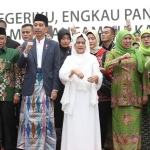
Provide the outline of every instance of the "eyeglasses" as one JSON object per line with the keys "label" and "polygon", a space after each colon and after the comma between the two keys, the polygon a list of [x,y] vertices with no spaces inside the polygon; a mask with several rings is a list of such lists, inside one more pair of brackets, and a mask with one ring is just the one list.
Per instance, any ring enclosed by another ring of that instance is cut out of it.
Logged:
{"label": "eyeglasses", "polygon": [[150,39],[150,35],[146,36],[142,36],[141,38],[145,40],[146,39]]}

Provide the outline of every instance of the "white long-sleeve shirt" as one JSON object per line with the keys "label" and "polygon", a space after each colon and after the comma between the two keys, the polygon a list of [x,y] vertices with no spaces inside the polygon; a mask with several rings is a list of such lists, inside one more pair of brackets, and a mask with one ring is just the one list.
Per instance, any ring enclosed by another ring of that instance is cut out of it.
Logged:
{"label": "white long-sleeve shirt", "polygon": [[[37,68],[41,68],[42,62],[43,49],[45,40],[45,36],[40,42],[36,39],[36,45],[37,59]],[[24,57],[29,57],[27,56],[29,55],[24,53]]]}

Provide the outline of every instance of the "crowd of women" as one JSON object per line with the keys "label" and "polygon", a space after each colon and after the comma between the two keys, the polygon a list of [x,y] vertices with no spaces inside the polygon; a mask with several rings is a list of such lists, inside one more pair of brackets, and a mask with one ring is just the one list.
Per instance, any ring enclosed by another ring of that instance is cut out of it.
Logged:
{"label": "crowd of women", "polygon": [[[73,40],[72,47],[70,50],[71,35],[67,29],[61,29],[58,33],[58,39],[60,47],[60,56],[61,66],[59,74],[61,82],[61,89],[55,102],[55,118],[57,138],[57,149],[60,149],[61,144],[61,150],[99,150],[103,149],[120,150],[150,150],[150,119],[149,115],[150,111],[150,93],[149,74],[148,70],[150,69],[150,30],[138,31],[132,33],[126,29],[127,30],[122,30],[117,33],[115,31],[112,27],[106,26],[100,35],[94,30],[89,31],[85,31],[85,33],[73,33]],[[111,94],[107,91],[102,90],[104,80],[109,79],[111,79]],[[107,42],[106,38],[110,31],[111,38],[108,40],[109,44],[106,48]],[[61,134],[61,127],[62,129],[62,137]]]}

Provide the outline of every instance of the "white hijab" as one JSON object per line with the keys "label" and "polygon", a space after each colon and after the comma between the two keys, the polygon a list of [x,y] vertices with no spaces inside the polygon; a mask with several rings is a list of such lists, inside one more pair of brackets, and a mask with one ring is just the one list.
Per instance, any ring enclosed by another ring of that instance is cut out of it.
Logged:
{"label": "white hijab", "polygon": [[[77,33],[79,34],[75,34],[73,37],[73,41],[72,52],[71,54],[74,59],[79,67],[79,68],[83,66],[88,62],[86,61],[89,61],[90,56],[90,52],[89,41],[86,35],[82,33]],[[83,54],[78,54],[75,48],[75,45],[78,37],[80,37],[81,36],[85,39],[86,49]]]}

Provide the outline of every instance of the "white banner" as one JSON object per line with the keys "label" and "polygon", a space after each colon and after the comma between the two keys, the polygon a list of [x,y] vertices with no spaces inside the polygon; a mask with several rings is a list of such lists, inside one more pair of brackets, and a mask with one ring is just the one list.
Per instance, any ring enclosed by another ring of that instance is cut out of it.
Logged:
{"label": "white banner", "polygon": [[123,29],[126,23],[126,19],[131,19],[132,32],[139,30],[150,29],[150,8],[148,0],[140,1],[136,1],[126,0],[127,1],[120,0],[103,0],[105,1],[95,0],[90,1],[84,0],[27,0],[1,0],[0,19],[6,20],[7,26],[7,35],[9,35],[15,40],[22,42],[21,37],[21,26],[26,23],[33,23],[34,16],[38,13],[41,13],[47,16],[49,21],[49,26],[52,27],[50,32],[54,40],[57,40],[57,31],[63,27],[69,29],[73,24],[77,27],[77,31],[81,32],[85,29],[94,29],[100,32],[104,26],[112,26],[117,25],[119,29]]}

